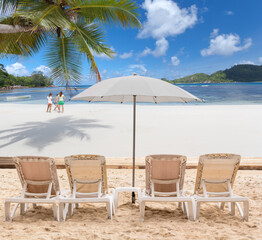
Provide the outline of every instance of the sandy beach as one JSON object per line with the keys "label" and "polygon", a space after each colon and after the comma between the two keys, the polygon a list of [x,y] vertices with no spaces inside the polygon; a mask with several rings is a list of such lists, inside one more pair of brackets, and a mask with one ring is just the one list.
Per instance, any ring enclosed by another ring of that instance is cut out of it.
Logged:
{"label": "sandy beach", "polygon": [[[68,218],[66,222],[60,223],[53,220],[51,207],[45,206],[40,206],[35,210],[31,207],[24,216],[20,216],[18,211],[12,223],[4,222],[4,198],[19,194],[21,186],[15,169],[0,169],[1,176],[0,219],[0,239],[9,239],[7,240],[25,239],[36,240],[63,239],[67,240],[76,239],[118,239],[166,239],[170,240],[179,239],[214,239],[218,240],[237,239],[260,239],[262,225],[261,221],[262,215],[262,178],[261,171],[239,171],[236,180],[234,188],[235,193],[241,195],[250,197],[250,213],[249,222],[244,222],[240,219],[238,211],[235,216],[231,216],[226,207],[225,211],[220,211],[217,204],[204,204],[201,208],[201,216],[198,222],[191,222],[187,220],[180,210],[176,209],[176,204],[165,203],[147,204],[146,209],[145,220],[142,224],[139,220],[139,213],[138,204],[132,205],[130,199],[130,193],[121,193],[119,201],[120,206],[112,220],[107,220],[106,209],[104,205],[94,204],[90,205],[82,204],[72,217]],[[131,170],[108,170],[108,180],[109,188],[120,186],[126,186],[130,184],[131,174]],[[185,189],[192,191],[194,186],[196,170],[187,170],[185,180]],[[58,170],[60,184],[62,189],[69,189],[68,180],[65,170]],[[136,174],[137,186],[144,187],[145,175],[143,170],[137,170]]]}
{"label": "sandy beach", "polygon": [[[1,178],[0,217],[0,239],[120,239],[245,239],[257,239],[261,238],[262,198],[262,178],[261,171],[252,170],[242,170],[238,172],[234,188],[234,193],[250,197],[250,215],[249,222],[243,222],[237,212],[236,216],[231,216],[227,210],[220,211],[217,204],[204,204],[201,210],[201,216],[199,222],[191,222],[187,220],[180,210],[176,209],[176,204],[148,204],[146,208],[145,223],[140,223],[138,204],[132,205],[129,193],[121,193],[119,201],[120,205],[112,221],[106,218],[106,208],[102,205],[96,204],[92,205],[84,204],[65,223],[59,223],[53,220],[51,208],[40,206],[35,210],[31,208],[25,215],[21,216],[17,213],[12,223],[4,222],[4,199],[19,194],[22,188],[15,169],[0,169]],[[0,126],[0,156],[33,155],[41,155],[55,157],[62,157],[73,154],[90,153],[100,154],[109,157],[132,157],[132,105],[108,104],[69,104],[65,106],[65,113],[45,113],[46,106],[33,104],[0,104],[1,115]],[[143,157],[149,154],[160,153],[181,154],[191,157],[197,157],[202,154],[216,152],[227,152],[240,154],[244,157],[262,157],[262,105],[227,105],[204,105],[200,106],[184,105],[138,105],[137,110],[137,157]],[[110,189],[120,186],[130,186],[131,176],[131,170],[108,169],[108,180]],[[185,185],[185,190],[192,192],[194,187],[196,170],[186,170]],[[60,184],[62,189],[70,189],[65,169],[58,169]],[[136,170],[136,185],[145,188],[145,170]]]}
{"label": "sandy beach", "polygon": [[[31,155],[39,155],[57,157],[62,157],[73,154],[93,153],[103,155],[107,157],[132,157],[132,128],[133,110],[131,104],[66,104],[64,114],[58,112],[46,113],[46,106],[38,104],[0,104],[0,156]],[[185,155],[189,157],[197,157],[202,154],[220,152],[236,153],[246,157],[262,157],[262,105],[208,105],[202,104],[197,106],[184,104],[185,105],[137,105],[137,133],[136,156],[141,157],[151,154],[165,153]]]}

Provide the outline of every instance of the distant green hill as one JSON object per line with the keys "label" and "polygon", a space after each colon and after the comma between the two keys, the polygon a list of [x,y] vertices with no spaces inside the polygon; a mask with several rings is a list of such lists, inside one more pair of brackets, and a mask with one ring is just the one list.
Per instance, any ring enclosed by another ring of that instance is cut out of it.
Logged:
{"label": "distant green hill", "polygon": [[248,64],[243,64],[239,65],[236,65],[230,68],[223,71],[218,71],[210,75],[203,73],[197,73],[192,75],[177,79],[173,80],[161,79],[172,83],[213,83],[234,82],[257,82],[262,81],[262,64],[261,66]]}

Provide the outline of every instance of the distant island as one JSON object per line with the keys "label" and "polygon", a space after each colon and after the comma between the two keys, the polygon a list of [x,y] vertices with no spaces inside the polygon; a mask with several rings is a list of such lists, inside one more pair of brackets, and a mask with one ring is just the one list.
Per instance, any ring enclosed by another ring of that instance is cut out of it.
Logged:
{"label": "distant island", "polygon": [[203,73],[197,73],[192,75],[177,79],[173,80],[168,80],[164,78],[161,79],[163,80],[174,84],[181,83],[216,83],[237,82],[261,82],[262,80],[262,66],[249,64],[240,64],[232,67],[223,71],[218,71],[210,75]]}
{"label": "distant island", "polygon": [[0,64],[0,90],[17,89],[21,88],[34,87],[50,87],[54,86],[53,81],[46,76],[40,71],[36,71],[31,74],[31,76],[24,76],[20,77],[12,75],[7,72],[2,64]]}

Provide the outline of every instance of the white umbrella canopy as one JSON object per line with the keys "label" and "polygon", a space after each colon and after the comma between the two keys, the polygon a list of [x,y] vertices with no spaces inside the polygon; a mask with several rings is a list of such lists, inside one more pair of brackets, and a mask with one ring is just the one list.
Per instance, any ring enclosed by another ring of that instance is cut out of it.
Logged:
{"label": "white umbrella canopy", "polygon": [[127,76],[109,79],[98,83],[89,88],[72,98],[72,100],[99,101],[107,101],[124,103],[131,102],[134,100],[133,96],[136,96],[136,102],[151,102],[155,103],[168,102],[178,102],[201,101],[197,97],[182,89],[165,81],[153,78],[136,75]]}
{"label": "white umbrella canopy", "polygon": [[[134,102],[133,119],[133,166],[132,187],[136,186],[135,185],[135,138],[136,116],[136,102],[151,102],[155,103],[168,102],[180,102],[203,101],[186,91],[176,86],[162,80],[156,79],[154,78],[141,76],[134,74],[134,75],[115,78],[105,80],[94,85],[75,96],[70,100],[82,100],[91,102],[96,101],[104,101],[124,103],[130,102]],[[133,191],[132,196],[132,202],[135,203],[135,195]]]}

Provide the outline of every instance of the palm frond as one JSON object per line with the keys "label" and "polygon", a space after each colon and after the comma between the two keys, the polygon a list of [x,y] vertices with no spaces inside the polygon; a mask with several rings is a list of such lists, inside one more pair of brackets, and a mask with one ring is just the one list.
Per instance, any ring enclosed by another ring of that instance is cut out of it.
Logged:
{"label": "palm frond", "polygon": [[19,6],[17,10],[16,14],[24,18],[30,19],[34,26],[34,30],[35,30],[40,27],[40,28],[44,28],[46,30],[51,30],[51,31],[58,27],[69,28],[70,28],[70,20],[61,7],[55,3],[47,1],[36,1],[32,2],[31,0],[21,0],[22,2]]}
{"label": "palm frond", "polygon": [[80,22],[78,21],[74,26],[75,30],[71,36],[72,39],[77,46],[79,51],[85,55],[87,59],[91,64],[91,71],[95,74],[97,81],[101,81],[101,77],[96,63],[93,54],[93,52],[97,54],[105,54],[109,57],[112,57],[113,52],[108,45],[104,44],[104,32],[98,25],[93,23],[88,25],[84,22]]}
{"label": "palm frond", "polygon": [[42,31],[40,32],[33,32],[35,33],[27,32],[23,32],[4,34],[0,34],[0,58],[12,55],[14,55],[31,56],[36,53],[41,49],[41,47],[45,45],[47,38],[47,33]]}
{"label": "palm frond", "polygon": [[0,15],[10,12],[14,11],[18,5],[19,4],[19,0],[0,0]]}
{"label": "palm frond", "polygon": [[75,12],[84,17],[89,21],[98,21],[102,23],[110,24],[114,24],[116,25],[120,23],[123,27],[140,27],[142,26],[138,18],[138,11],[137,13],[138,5],[134,2],[136,1],[128,0],[82,0],[72,0],[68,3],[70,7],[66,10]]}
{"label": "palm frond", "polygon": [[79,84],[81,77],[81,54],[78,52],[76,47],[69,37],[62,31],[60,38],[56,37],[52,38],[49,42],[48,47],[45,58],[49,66],[52,70],[51,74],[51,78],[57,81],[61,85],[66,85],[67,88],[73,85]]}

